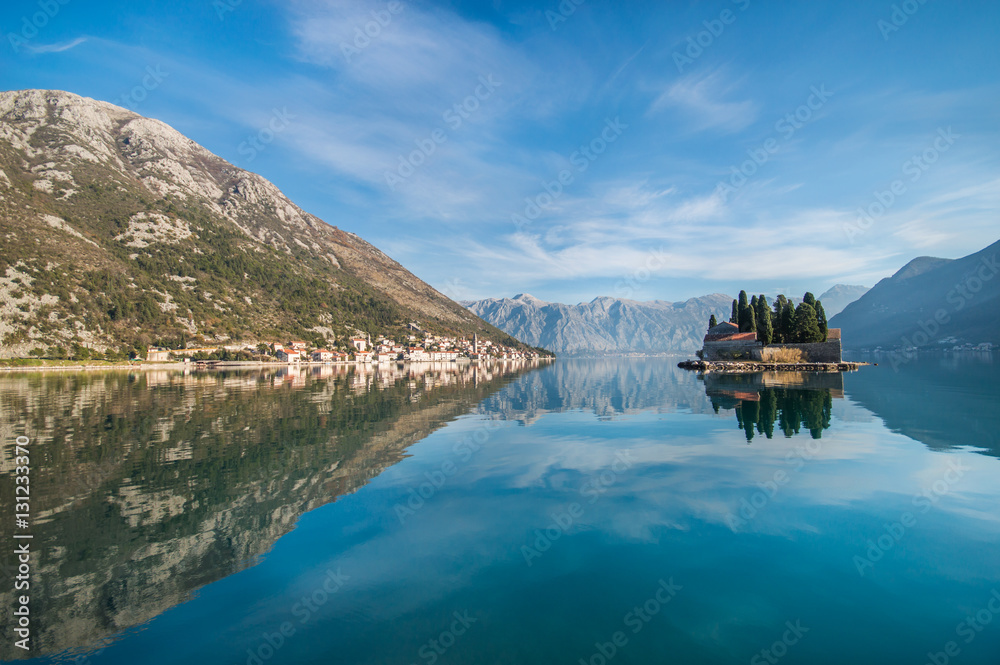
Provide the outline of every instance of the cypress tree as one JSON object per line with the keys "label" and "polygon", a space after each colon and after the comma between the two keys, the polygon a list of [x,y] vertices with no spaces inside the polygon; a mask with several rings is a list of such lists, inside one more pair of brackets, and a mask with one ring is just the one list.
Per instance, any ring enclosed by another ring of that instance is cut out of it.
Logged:
{"label": "cypress tree", "polygon": [[781,339],[784,344],[794,343],[793,323],[794,321],[794,309],[790,301],[785,300],[781,313],[780,318]]}
{"label": "cypress tree", "polygon": [[737,300],[734,299],[732,302],[732,313],[729,322],[738,325],[738,307]]}
{"label": "cypress tree", "polygon": [[709,328],[710,329],[714,327],[719,324],[718,323],[716,317],[713,313],[710,317],[708,326]]}
{"label": "cypress tree", "polygon": [[794,314],[793,329],[793,338],[796,343],[807,343],[823,341],[823,338],[819,328],[818,320],[815,309],[810,304],[803,302],[796,309]]}
{"label": "cypress tree", "polygon": [[785,343],[786,341],[783,336],[783,332],[781,326],[781,319],[784,306],[787,300],[783,294],[779,294],[774,302],[772,315],[773,329],[773,343]]}
{"label": "cypress tree", "polygon": [[752,316],[749,306],[747,295],[744,289],[739,292],[739,298],[737,310],[737,324],[739,328],[739,332],[746,332],[750,331],[750,323]]}
{"label": "cypress tree", "polygon": [[805,292],[803,299],[803,303],[808,304],[815,309],[816,301],[817,303],[815,296],[810,292]]}
{"label": "cypress tree", "polygon": [[770,308],[765,296],[762,294],[757,297],[757,327],[758,339],[765,345],[772,344],[774,334]]}
{"label": "cypress tree", "polygon": [[822,341],[826,341],[828,330],[828,324],[826,315],[822,305],[821,301],[817,300],[815,306],[818,322],[820,332],[822,335]]}

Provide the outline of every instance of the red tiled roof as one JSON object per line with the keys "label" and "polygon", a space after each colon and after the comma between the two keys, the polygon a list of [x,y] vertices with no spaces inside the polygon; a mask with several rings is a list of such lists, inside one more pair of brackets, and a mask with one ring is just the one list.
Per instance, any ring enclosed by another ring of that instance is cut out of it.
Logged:
{"label": "red tiled roof", "polygon": [[745,332],[743,333],[738,333],[719,335],[706,335],[704,341],[710,342],[715,341],[741,341],[756,340],[758,335],[754,332]]}

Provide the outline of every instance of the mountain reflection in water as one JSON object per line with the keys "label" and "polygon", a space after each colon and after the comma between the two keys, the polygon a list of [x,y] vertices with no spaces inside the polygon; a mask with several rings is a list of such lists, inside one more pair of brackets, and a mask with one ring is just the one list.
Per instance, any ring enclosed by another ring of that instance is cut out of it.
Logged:
{"label": "mountain reflection in water", "polygon": [[[190,597],[193,590],[254,564],[304,513],[353,491],[402,458],[406,448],[465,412],[532,365],[510,363],[482,367],[457,363],[427,364],[410,370],[394,365],[373,367],[322,366],[256,371],[165,371],[0,375],[0,427],[7,442],[24,433],[32,439],[32,515],[35,553],[31,586],[34,656],[92,644],[152,618]],[[0,605],[13,607],[15,561],[9,551],[4,556]],[[24,656],[9,640],[0,646],[0,660]],[[13,506],[13,483],[3,482],[0,506]],[[0,473],[14,475],[13,447],[3,457]]]}

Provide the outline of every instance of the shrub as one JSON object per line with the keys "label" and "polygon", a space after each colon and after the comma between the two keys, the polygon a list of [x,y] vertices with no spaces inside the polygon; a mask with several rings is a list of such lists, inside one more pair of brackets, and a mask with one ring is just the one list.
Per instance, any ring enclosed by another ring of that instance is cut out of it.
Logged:
{"label": "shrub", "polygon": [[770,350],[770,361],[782,363],[802,363],[807,362],[806,354],[800,349],[782,348]]}

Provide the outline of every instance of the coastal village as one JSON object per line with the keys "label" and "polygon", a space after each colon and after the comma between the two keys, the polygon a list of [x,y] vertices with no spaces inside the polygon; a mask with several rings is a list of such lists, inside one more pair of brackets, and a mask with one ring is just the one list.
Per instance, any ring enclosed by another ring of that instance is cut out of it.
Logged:
{"label": "coastal village", "polygon": [[331,349],[302,340],[263,342],[253,345],[240,344],[215,347],[172,349],[151,346],[145,357],[145,362],[192,362],[215,360],[248,360],[289,364],[349,364],[426,363],[537,359],[541,356],[537,351],[519,350],[487,340],[481,340],[475,334],[468,338],[458,338],[422,332],[419,336],[411,333],[402,341],[384,336],[358,335],[351,337],[343,347]]}

